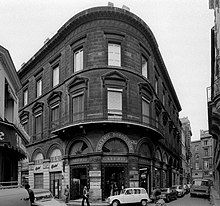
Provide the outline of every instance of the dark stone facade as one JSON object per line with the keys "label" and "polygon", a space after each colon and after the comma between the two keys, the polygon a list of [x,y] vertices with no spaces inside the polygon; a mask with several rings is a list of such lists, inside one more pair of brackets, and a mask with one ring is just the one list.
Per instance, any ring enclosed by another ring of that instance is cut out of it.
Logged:
{"label": "dark stone facade", "polygon": [[[23,88],[18,95],[20,100],[20,118],[28,121],[27,131],[32,138],[31,142],[28,146],[29,156],[29,181],[32,187],[35,187],[35,181],[39,181],[41,186],[51,189],[55,187],[51,181],[54,172],[58,173],[63,176],[59,180],[60,190],[63,190],[66,183],[70,185],[71,199],[76,199],[81,196],[82,188],[86,183],[89,187],[92,200],[105,199],[111,192],[111,183],[117,182],[119,190],[123,187],[132,187],[143,186],[151,193],[153,187],[170,185],[178,183],[181,172],[180,123],[178,114],[181,109],[178,99],[160,53],[155,39],[149,27],[137,16],[125,10],[113,7],[98,7],[83,11],[76,15],[60,28],[55,36],[50,39],[18,72]],[[108,93],[110,89],[121,92],[121,108],[119,117],[109,118]],[[121,66],[108,66],[108,43],[119,44],[121,49]],[[73,116],[73,98],[78,94],[83,95],[83,108],[75,120]],[[83,69],[74,73],[74,52],[83,49]],[[54,149],[60,149],[62,158],[56,161],[59,169],[52,168],[51,156]],[[52,87],[52,70],[59,64],[59,83],[56,87]],[[37,114],[42,114],[42,131],[40,135],[35,132],[35,118]],[[148,59],[148,77],[142,76],[142,55]],[[36,83],[38,78],[42,78],[42,95],[36,99]],[[53,123],[51,112],[54,105],[59,107],[59,119]],[[143,117],[143,97],[149,101],[149,116]],[[28,105],[23,105],[23,92],[27,88],[29,92]],[[35,158],[40,152],[42,156],[42,162]],[[158,91],[155,91],[155,79],[157,79]],[[35,172],[38,167],[40,172]]]}

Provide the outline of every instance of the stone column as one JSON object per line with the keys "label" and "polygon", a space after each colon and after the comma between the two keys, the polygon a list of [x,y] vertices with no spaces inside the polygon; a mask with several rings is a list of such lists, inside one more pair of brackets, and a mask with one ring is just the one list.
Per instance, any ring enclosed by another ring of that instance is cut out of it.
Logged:
{"label": "stone column", "polygon": [[43,185],[44,189],[48,189],[50,188],[50,184],[49,169],[49,164],[50,160],[49,159],[45,159],[43,163]]}
{"label": "stone column", "polygon": [[34,188],[34,162],[29,162],[29,184],[31,188]]}
{"label": "stone column", "polygon": [[90,196],[89,197],[93,203],[94,202],[101,201],[102,199],[101,179],[101,157],[99,156],[93,156],[89,158],[90,166],[89,176],[90,180],[90,188],[89,192]]}

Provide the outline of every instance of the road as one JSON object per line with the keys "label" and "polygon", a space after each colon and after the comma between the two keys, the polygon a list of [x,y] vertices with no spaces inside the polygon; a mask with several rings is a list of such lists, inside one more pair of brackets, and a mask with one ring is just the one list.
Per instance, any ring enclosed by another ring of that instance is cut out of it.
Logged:
{"label": "road", "polygon": [[181,198],[177,198],[179,199],[169,202],[171,203],[166,203],[167,206],[211,206],[211,204],[209,200],[201,197],[190,197],[190,195],[188,194]]}

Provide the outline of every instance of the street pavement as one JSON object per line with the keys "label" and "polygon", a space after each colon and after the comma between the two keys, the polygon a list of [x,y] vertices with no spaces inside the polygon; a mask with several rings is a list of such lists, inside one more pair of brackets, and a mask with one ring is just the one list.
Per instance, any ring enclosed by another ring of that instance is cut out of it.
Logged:
{"label": "street pavement", "polygon": [[[211,192],[210,201],[209,205],[214,206],[220,206],[220,197],[216,190],[213,188],[211,188]],[[71,200],[66,204],[69,206],[81,206],[82,202],[82,199],[78,199],[76,200]],[[102,201],[100,202],[90,202],[90,205],[93,206],[107,206],[108,204],[106,202]],[[169,205],[172,206],[175,201],[171,201],[173,202],[167,204],[167,206]],[[152,203],[148,203],[148,206],[153,206],[156,204]],[[58,201],[62,202],[64,201],[60,200]],[[181,203],[181,205],[184,205],[184,203]],[[194,199],[196,199],[195,197]],[[176,205],[175,203],[174,205]],[[186,205],[188,206],[188,204]],[[200,206],[202,206],[201,204]],[[86,203],[85,204],[86,206]]]}

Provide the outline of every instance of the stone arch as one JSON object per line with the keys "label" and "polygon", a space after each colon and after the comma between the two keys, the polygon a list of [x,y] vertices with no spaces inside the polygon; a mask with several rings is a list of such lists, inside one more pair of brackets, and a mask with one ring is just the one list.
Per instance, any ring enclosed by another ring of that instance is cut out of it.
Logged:
{"label": "stone arch", "polygon": [[155,158],[160,161],[162,162],[163,160],[161,151],[159,147],[157,147],[155,151]]}
{"label": "stone arch", "polygon": [[45,156],[42,149],[40,148],[36,148],[32,154],[31,159],[31,161],[34,161],[36,157],[39,153],[41,153],[43,157],[44,160],[45,158]]}
{"label": "stone arch", "polygon": [[[78,144],[78,147],[77,145],[78,149],[79,149],[78,151],[78,155],[80,153],[80,149],[84,149],[83,146],[84,148],[87,144],[88,149],[87,147],[87,152],[93,152],[93,148],[91,142],[85,137],[79,137],[77,138],[72,140],[67,144],[65,152],[65,155],[68,156],[70,155],[70,153],[74,146],[74,144]],[[79,144],[80,142],[82,145]],[[76,145],[75,148],[76,150]],[[84,146],[83,144],[84,142]],[[81,145],[81,148],[80,147]]]}
{"label": "stone arch", "polygon": [[134,153],[134,149],[131,141],[127,136],[121,133],[115,132],[110,132],[106,134],[99,140],[99,141],[96,148],[96,152],[102,152],[103,145],[110,139],[113,138],[118,138],[125,142],[125,144],[126,144],[128,148],[128,152],[130,153]]}
{"label": "stone arch", "polygon": [[148,141],[144,138],[140,140],[137,145],[136,150],[140,156],[141,155],[142,155],[148,158],[152,158],[153,150],[153,144],[149,141]]}
{"label": "stone arch", "polygon": [[105,143],[102,148],[102,151],[106,153],[126,153],[126,154],[128,153],[128,149],[127,145],[122,139],[116,138],[110,138],[112,139],[108,139]]}
{"label": "stone arch", "polygon": [[53,144],[52,144],[47,151],[46,158],[49,159],[51,154],[53,151],[53,150],[58,149],[61,151],[62,157],[63,155],[63,150],[61,145],[57,143]]}
{"label": "stone arch", "polygon": [[163,162],[166,164],[168,164],[168,157],[166,153],[167,152],[163,152]]}

